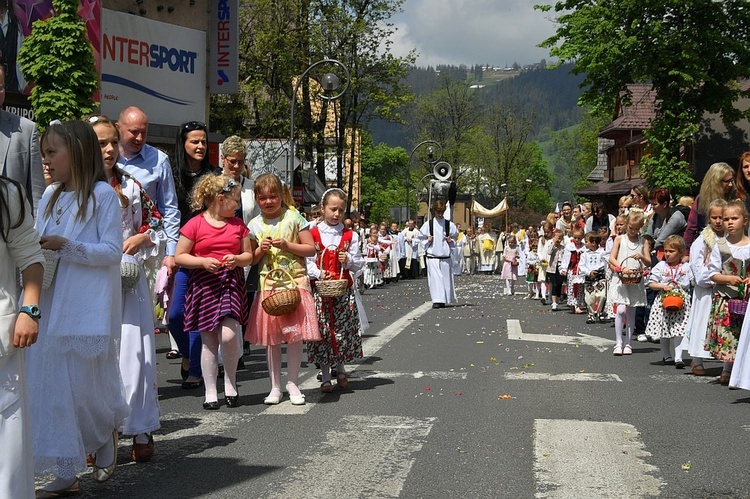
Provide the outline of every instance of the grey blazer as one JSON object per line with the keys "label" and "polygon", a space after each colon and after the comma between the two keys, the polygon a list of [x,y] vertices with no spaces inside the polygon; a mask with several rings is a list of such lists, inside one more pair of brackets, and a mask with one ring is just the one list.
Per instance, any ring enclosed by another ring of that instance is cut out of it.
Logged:
{"label": "grey blazer", "polygon": [[27,196],[32,207],[32,213],[36,214],[37,207],[46,186],[44,180],[38,135],[35,123],[25,118],[20,117],[4,110],[0,110],[0,163],[2,167],[2,174],[20,183],[27,190]]}

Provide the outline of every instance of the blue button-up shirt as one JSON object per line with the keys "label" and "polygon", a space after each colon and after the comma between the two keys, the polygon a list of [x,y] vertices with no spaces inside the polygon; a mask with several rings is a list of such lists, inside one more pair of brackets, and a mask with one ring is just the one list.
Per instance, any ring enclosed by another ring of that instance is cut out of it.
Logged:
{"label": "blue button-up shirt", "polygon": [[179,237],[180,221],[180,215],[171,165],[165,153],[148,144],[144,144],[140,152],[128,159],[120,155],[119,162],[122,169],[135,177],[142,185],[150,197],[156,204],[162,216],[167,239],[166,255],[170,256],[174,255]]}

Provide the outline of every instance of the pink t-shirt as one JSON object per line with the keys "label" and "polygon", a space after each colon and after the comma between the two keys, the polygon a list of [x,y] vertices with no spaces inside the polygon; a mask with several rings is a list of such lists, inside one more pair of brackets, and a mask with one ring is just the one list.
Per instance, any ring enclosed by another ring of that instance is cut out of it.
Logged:
{"label": "pink t-shirt", "polygon": [[179,231],[182,235],[194,242],[191,254],[200,257],[211,257],[221,260],[226,254],[241,254],[242,240],[248,236],[249,230],[242,220],[236,217],[226,219],[226,224],[222,227],[218,228],[211,225],[205,220],[204,214],[199,214],[190,219]]}

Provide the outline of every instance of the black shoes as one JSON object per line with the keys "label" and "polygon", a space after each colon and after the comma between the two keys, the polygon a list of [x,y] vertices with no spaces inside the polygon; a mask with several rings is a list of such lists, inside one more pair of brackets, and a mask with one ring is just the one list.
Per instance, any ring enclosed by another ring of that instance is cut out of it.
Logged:
{"label": "black shoes", "polygon": [[234,408],[239,407],[240,404],[239,399],[239,395],[234,395],[236,396],[226,396],[225,398],[226,406],[229,408]]}
{"label": "black shoes", "polygon": [[432,308],[435,309],[441,308],[445,308],[445,303],[433,303]]}
{"label": "black shoes", "polygon": [[198,381],[183,381],[181,387],[184,390],[190,390],[199,388],[203,386],[203,381],[202,379]]}
{"label": "black shoes", "polygon": [[218,410],[220,406],[218,401],[213,401],[209,402],[204,402],[202,407],[206,410]]}

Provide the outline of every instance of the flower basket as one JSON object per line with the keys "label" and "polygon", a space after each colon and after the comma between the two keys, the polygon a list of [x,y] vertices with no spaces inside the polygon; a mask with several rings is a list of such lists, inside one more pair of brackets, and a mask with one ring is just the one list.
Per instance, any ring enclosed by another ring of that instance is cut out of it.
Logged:
{"label": "flower basket", "polygon": [[288,281],[291,287],[275,290],[260,303],[267,314],[274,316],[279,316],[286,315],[296,310],[301,301],[301,295],[293,278],[289,272],[284,269],[277,268],[269,271],[261,283],[262,291],[266,291],[269,285],[268,282],[271,276],[280,275],[282,281],[274,281],[273,287],[284,281]]}
{"label": "flower basket", "polygon": [[[641,260],[636,260],[632,255],[625,258],[621,263],[618,275],[622,283],[626,285],[630,285],[640,283],[644,275],[643,268],[643,264]],[[627,261],[632,259],[639,266],[635,267],[624,266]]]}
{"label": "flower basket", "polygon": [[747,304],[748,302],[744,299],[735,298],[737,299],[728,299],[728,310],[732,326],[741,326],[746,314]]}
{"label": "flower basket", "polygon": [[[323,279],[316,281],[316,287],[319,295],[323,297],[340,297],[346,294],[348,286],[348,279],[329,279],[321,280]],[[321,254],[320,262],[322,268],[322,264],[326,251],[330,251],[330,248],[325,248]],[[341,277],[343,273],[343,263],[340,267],[338,275]]]}
{"label": "flower basket", "polygon": [[133,289],[138,282],[140,275],[140,268],[135,258],[131,255],[123,255],[123,260],[120,265],[121,275],[121,281],[122,289],[126,291]]}
{"label": "flower basket", "polygon": [[664,309],[669,312],[676,312],[682,309],[684,305],[684,298],[681,292],[674,291],[668,291],[670,292],[665,292],[662,298],[662,305]]}

